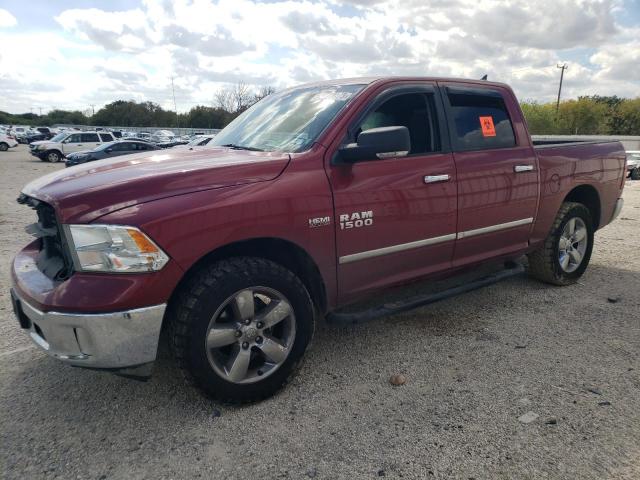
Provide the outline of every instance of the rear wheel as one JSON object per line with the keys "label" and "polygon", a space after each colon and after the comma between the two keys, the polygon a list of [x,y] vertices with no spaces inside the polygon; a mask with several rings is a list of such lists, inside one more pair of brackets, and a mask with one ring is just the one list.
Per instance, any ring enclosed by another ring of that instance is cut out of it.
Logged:
{"label": "rear wheel", "polygon": [[0,145],[0,151],[7,151],[9,149],[9,145],[7,143],[3,142],[1,142]]}
{"label": "rear wheel", "polygon": [[542,247],[538,250],[528,255],[530,275],[542,281],[556,285],[568,285],[574,283],[582,276],[588,265],[592,251],[594,234],[593,224],[590,212],[584,205],[572,202],[565,202],[559,210],[551,230]]}
{"label": "rear wheel", "polygon": [[171,345],[179,365],[187,378],[209,396],[230,403],[242,403],[260,400],[273,394],[285,384],[298,365],[313,335],[314,323],[312,303],[302,282],[291,272],[280,265],[264,259],[241,257],[218,262],[204,268],[187,282],[173,306],[170,335]]}
{"label": "rear wheel", "polygon": [[60,161],[62,157],[60,153],[56,151],[50,151],[46,153],[45,157],[48,162],[52,163],[56,163]]}

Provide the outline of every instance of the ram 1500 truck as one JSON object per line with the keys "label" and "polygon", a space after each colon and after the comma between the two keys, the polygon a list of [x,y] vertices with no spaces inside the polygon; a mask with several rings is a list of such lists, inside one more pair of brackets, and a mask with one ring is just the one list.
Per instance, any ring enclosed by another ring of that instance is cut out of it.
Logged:
{"label": "ram 1500 truck", "polygon": [[161,330],[165,330],[176,359],[186,376],[210,396],[230,402],[246,402],[270,396],[287,381],[310,343],[316,320],[343,306],[401,284],[453,274],[487,262],[506,262],[528,254],[529,275],[555,285],[573,284],[586,270],[594,243],[594,232],[611,222],[621,210],[626,156],[619,142],[533,145],[515,95],[507,85],[482,81],[430,78],[360,78],[304,85],[269,95],[230,123],[206,149],[152,152],[77,166],[42,177],[23,188],[18,201],[35,209],[38,221],[26,228],[37,238],[16,255],[12,270],[14,309],[22,327],[44,351],[68,364],[147,376],[156,357]]}

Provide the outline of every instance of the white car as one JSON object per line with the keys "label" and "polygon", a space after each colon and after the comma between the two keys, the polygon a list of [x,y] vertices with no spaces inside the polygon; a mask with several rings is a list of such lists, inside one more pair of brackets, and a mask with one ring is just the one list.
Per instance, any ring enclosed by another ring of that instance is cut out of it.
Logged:
{"label": "white car", "polygon": [[154,143],[161,143],[170,142],[175,139],[175,135],[172,131],[166,130],[157,130],[150,136],[149,140]]}
{"label": "white car", "polygon": [[30,143],[31,154],[39,158],[43,161],[54,163],[58,162],[68,154],[84,150],[92,150],[105,143],[114,141],[116,140],[112,133],[107,131],[91,132],[79,132],[69,131],[58,134],[50,140],[38,141]]}
{"label": "white car", "polygon": [[6,151],[10,148],[17,147],[18,143],[13,136],[8,135],[0,133],[0,151]]}
{"label": "white car", "polygon": [[192,138],[187,144],[183,145],[179,145],[172,148],[185,148],[192,149],[195,147],[204,147],[217,135],[213,134],[208,134],[206,135],[198,135]]}

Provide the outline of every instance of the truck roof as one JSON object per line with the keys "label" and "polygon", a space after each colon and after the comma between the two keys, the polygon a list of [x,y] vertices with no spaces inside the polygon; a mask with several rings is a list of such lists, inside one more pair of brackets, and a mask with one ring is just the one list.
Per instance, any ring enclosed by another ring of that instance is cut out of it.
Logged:
{"label": "truck roof", "polygon": [[484,86],[497,86],[510,88],[507,84],[503,83],[477,79],[470,79],[455,77],[410,76],[368,76],[366,77],[357,77],[337,79],[319,81],[302,84],[292,87],[293,88],[303,85],[307,86],[334,85],[370,84],[375,83],[382,83],[396,81],[427,81],[473,83]]}

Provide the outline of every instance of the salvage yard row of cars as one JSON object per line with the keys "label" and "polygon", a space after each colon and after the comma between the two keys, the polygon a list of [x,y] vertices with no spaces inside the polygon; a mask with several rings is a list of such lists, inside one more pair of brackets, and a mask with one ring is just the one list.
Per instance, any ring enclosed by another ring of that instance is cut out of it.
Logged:
{"label": "salvage yard row of cars", "polygon": [[[137,133],[105,130],[87,131],[70,130],[65,129],[54,135],[52,130],[48,130],[48,134],[40,133],[39,136],[46,136],[46,139],[29,136],[20,138],[27,138],[31,154],[43,161],[54,163],[66,159],[66,166],[71,166],[90,161],[102,159],[144,151],[183,146],[187,148],[200,147],[207,145],[216,134],[205,134],[187,135],[179,137],[169,130],[160,130],[152,134],[145,132]],[[0,127],[0,151],[5,151],[19,144],[17,131],[26,127]]]}

